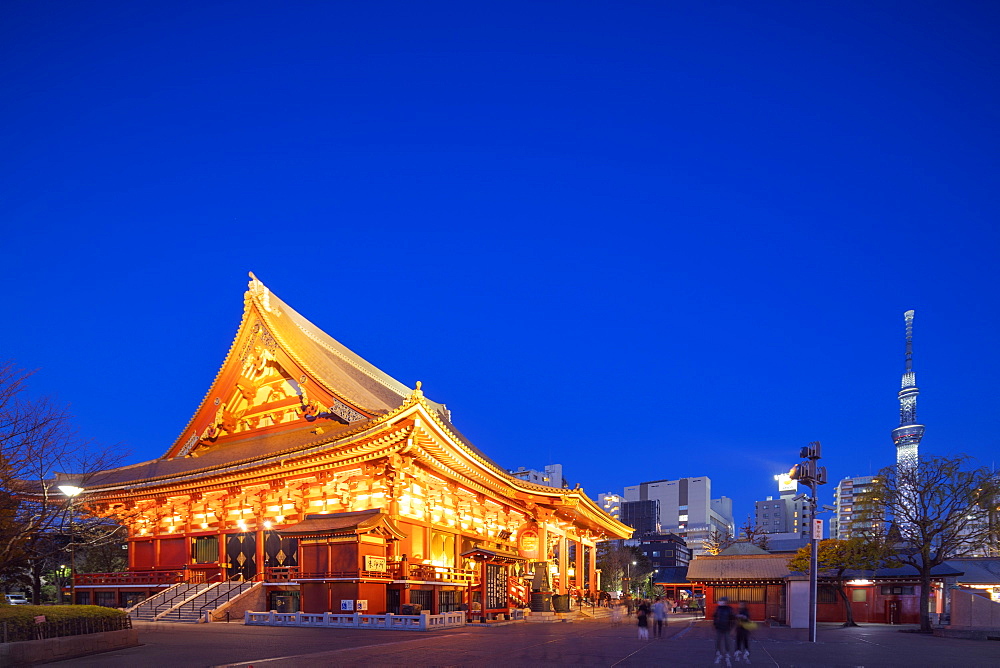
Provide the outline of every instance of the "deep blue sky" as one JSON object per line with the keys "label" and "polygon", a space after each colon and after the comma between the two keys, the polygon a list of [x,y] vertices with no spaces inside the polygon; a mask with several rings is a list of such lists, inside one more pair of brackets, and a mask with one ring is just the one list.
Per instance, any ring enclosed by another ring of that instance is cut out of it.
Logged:
{"label": "deep blue sky", "polygon": [[916,309],[915,354],[925,452],[973,454],[989,465],[997,453],[998,209],[998,5],[985,2],[503,2],[88,2],[5,1],[0,7],[0,208],[4,312],[0,356],[39,370],[31,387],[71,403],[81,432],[105,444],[124,444],[133,463],[160,456],[177,437],[213,379],[238,325],[248,269],[302,314],[389,374],[450,406],[456,425],[500,465],[538,468],[556,461],[592,495],[648,480],[708,474],[715,494],[733,496],[739,523],[810,440],[822,440],[831,478],[866,474],[893,461],[905,309]]}

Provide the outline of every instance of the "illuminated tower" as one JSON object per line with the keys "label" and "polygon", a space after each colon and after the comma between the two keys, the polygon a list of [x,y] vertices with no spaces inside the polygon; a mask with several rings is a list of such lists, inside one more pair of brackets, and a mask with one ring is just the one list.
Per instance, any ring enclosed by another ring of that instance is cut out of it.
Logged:
{"label": "illuminated tower", "polygon": [[897,448],[897,467],[901,468],[914,465],[918,458],[918,447],[924,431],[924,426],[917,423],[916,407],[918,392],[915,380],[915,374],[912,369],[912,333],[914,310],[909,310],[904,313],[906,332],[905,370],[902,376],[901,390],[898,395],[900,403],[900,426],[892,431],[892,436]]}

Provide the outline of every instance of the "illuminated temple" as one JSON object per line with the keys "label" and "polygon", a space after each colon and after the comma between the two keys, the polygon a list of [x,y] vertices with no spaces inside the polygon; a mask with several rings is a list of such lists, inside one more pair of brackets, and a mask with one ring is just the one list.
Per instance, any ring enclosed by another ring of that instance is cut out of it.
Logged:
{"label": "illuminated temple", "polygon": [[559,489],[517,480],[481,452],[454,427],[446,407],[391,378],[304,319],[251,275],[242,321],[225,361],[191,420],[160,459],[100,472],[77,482],[85,490],[79,501],[90,513],[114,518],[128,528],[128,573],[77,575],[75,602],[127,607],[175,583],[233,580],[257,583],[246,590],[243,609],[319,612],[343,610],[345,601],[356,601],[371,613],[407,611],[418,606],[435,614],[461,609],[497,614],[530,603],[532,576],[541,568],[552,593],[597,592],[596,545],[599,541],[628,537],[632,530],[609,516],[580,489]]}

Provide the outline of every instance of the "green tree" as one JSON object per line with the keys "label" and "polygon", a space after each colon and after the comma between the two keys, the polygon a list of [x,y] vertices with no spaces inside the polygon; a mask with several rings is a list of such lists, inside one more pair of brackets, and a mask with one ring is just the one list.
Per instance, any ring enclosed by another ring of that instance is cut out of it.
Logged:
{"label": "green tree", "polygon": [[992,520],[1000,498],[1000,481],[995,473],[987,467],[968,468],[969,458],[963,455],[953,457],[922,457],[915,465],[886,467],[881,470],[869,491],[862,498],[864,510],[858,520],[871,530],[874,540],[887,544],[891,536],[896,545],[894,559],[917,569],[920,580],[920,624],[922,633],[931,633],[929,606],[932,570],[949,559],[979,554],[998,544],[997,526]]}
{"label": "green tree", "polygon": [[[598,547],[597,567],[601,569],[601,575],[602,587],[607,591],[620,590],[627,593],[645,592],[651,583],[651,577],[654,571],[654,567],[647,557],[636,547],[630,546],[621,546],[609,543],[605,543]],[[625,578],[630,579],[627,588],[624,582]]]}
{"label": "green tree", "polygon": [[[850,601],[847,596],[846,583],[849,571],[866,570],[875,570],[885,563],[886,552],[879,542],[864,538],[853,538],[846,540],[829,539],[820,541],[817,556],[818,574],[831,580],[844,606],[846,618],[845,627],[856,626]],[[805,573],[809,573],[812,544],[806,544],[787,562],[790,570]]]}

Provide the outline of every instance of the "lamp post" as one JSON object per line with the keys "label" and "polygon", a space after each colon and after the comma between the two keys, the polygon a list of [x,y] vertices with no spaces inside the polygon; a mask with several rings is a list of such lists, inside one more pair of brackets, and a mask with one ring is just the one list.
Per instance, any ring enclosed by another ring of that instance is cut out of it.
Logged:
{"label": "lamp post", "polygon": [[70,549],[71,553],[70,566],[70,604],[76,604],[75,591],[75,533],[74,529],[75,499],[84,489],[70,483],[65,483],[57,487],[63,494],[69,498],[70,534]]}
{"label": "lamp post", "polygon": [[822,531],[821,524],[817,533],[816,523],[817,498],[816,487],[820,484],[827,484],[827,475],[826,468],[817,466],[817,462],[821,457],[821,445],[819,441],[815,441],[800,449],[800,456],[804,461],[792,467],[788,477],[804,484],[810,489],[809,505],[810,509],[810,526],[811,544],[809,578],[809,618],[808,627],[809,642],[817,642],[816,608],[817,598],[818,564],[818,546]]}

